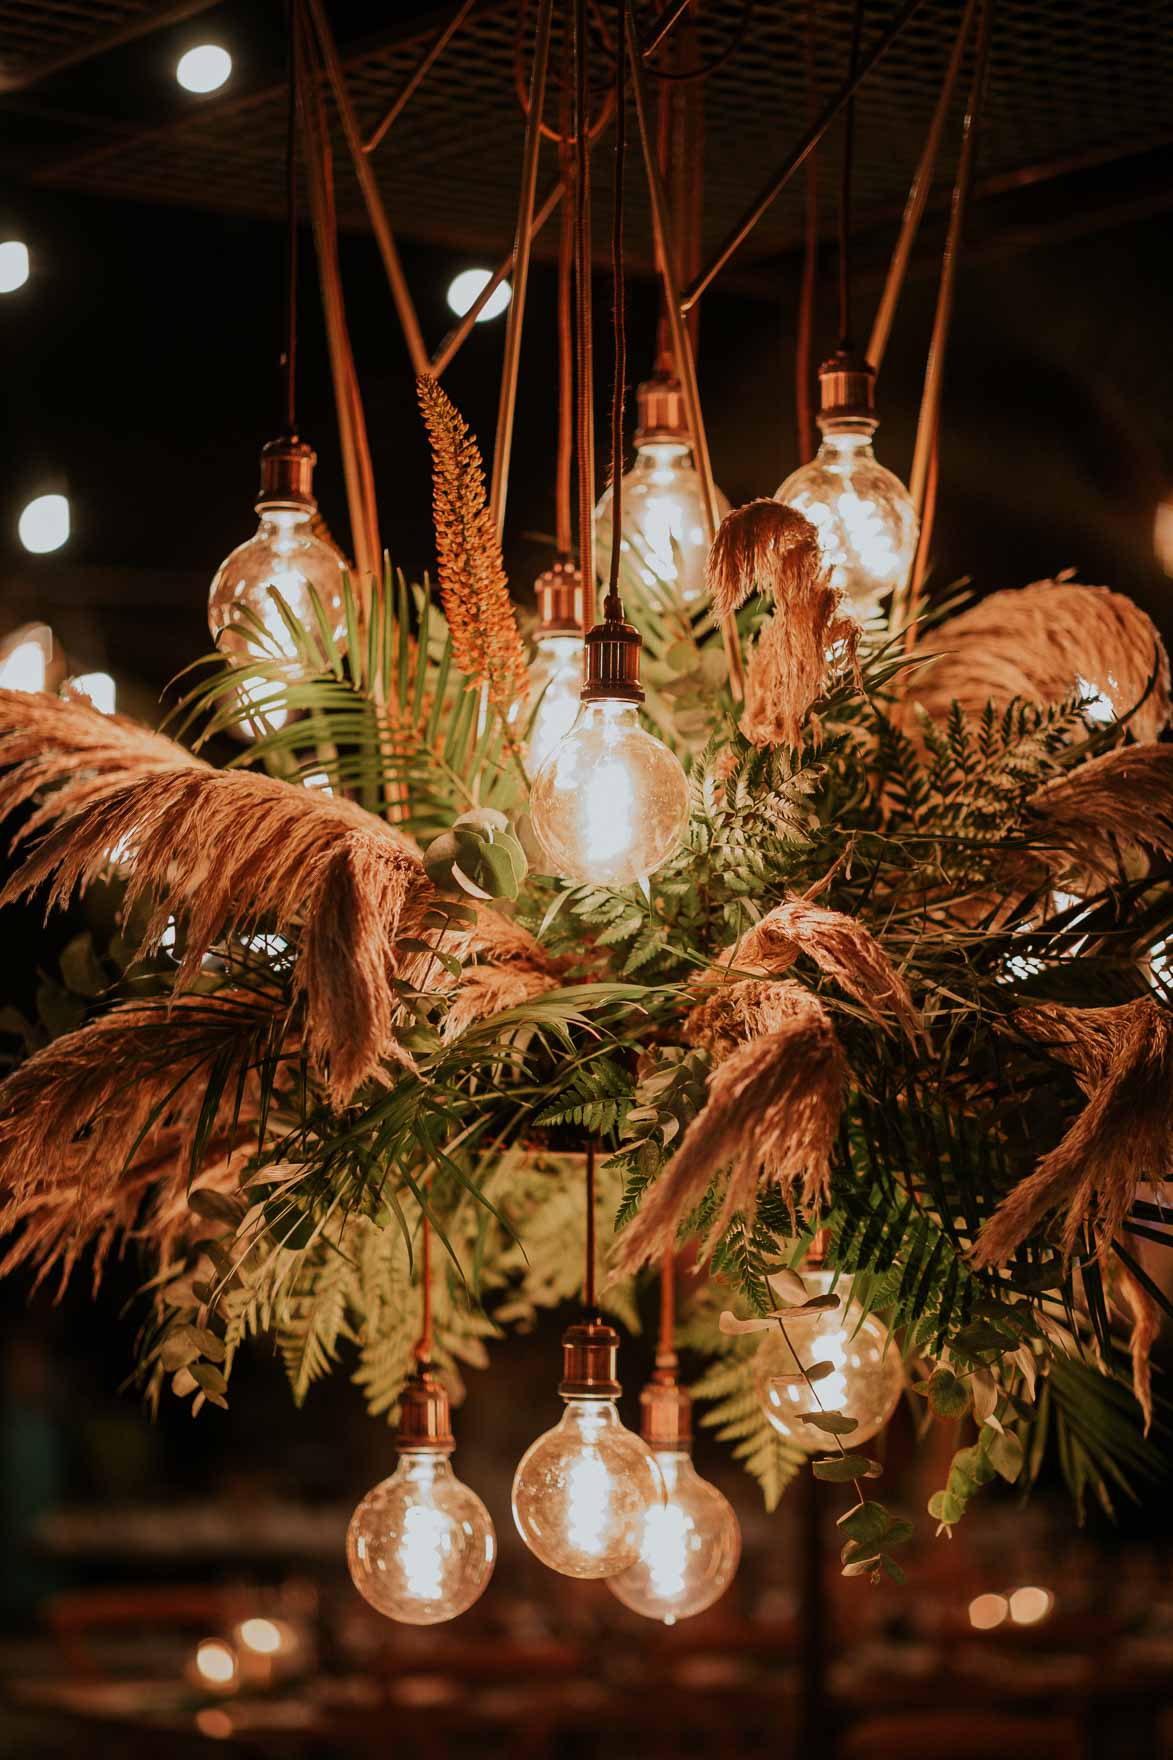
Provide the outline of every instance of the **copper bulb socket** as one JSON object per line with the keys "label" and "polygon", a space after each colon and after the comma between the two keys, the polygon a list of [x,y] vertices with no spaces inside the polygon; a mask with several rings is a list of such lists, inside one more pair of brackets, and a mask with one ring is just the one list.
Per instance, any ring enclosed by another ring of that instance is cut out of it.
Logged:
{"label": "copper bulb socket", "polygon": [[428,1368],[422,1367],[407,1382],[401,1400],[395,1445],[399,1453],[426,1453],[447,1454],[453,1451],[455,1440],[451,1428],[450,1405],[446,1390]]}
{"label": "copper bulb socket", "polygon": [[563,1399],[588,1398],[614,1400],[620,1396],[621,1386],[617,1378],[617,1360],[620,1337],[614,1328],[597,1319],[569,1327],[563,1336],[563,1376],[557,1391]]}
{"label": "copper bulb socket", "polygon": [[645,695],[640,680],[640,660],[642,640],[638,630],[623,618],[621,605],[616,597],[609,595],[604,605],[604,620],[590,629],[585,638],[585,677],[581,695],[581,701],[615,700],[641,703]]}
{"label": "copper bulb socket", "polygon": [[864,356],[850,351],[841,350],[820,365],[818,372],[820,405],[817,420],[821,429],[858,427],[861,431],[872,432],[878,424],[875,406],[875,371]]}
{"label": "copper bulb socket", "polygon": [[576,565],[560,559],[539,576],[535,584],[538,613],[536,633],[539,637],[560,634],[579,634],[584,620],[584,590],[581,572]]}
{"label": "copper bulb socket", "polygon": [[288,435],[265,444],[260,459],[261,478],[256,507],[258,513],[270,509],[304,509],[312,512],[318,507],[313,492],[313,470],[318,458],[314,449],[295,435]]}

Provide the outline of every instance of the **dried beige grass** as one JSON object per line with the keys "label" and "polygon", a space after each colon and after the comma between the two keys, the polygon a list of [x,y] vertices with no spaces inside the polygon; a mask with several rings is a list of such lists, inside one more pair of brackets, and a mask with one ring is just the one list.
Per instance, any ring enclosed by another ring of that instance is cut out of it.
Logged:
{"label": "dried beige grass", "polygon": [[260,1035],[282,1030],[281,1008],[249,991],[225,990],[214,995],[178,997],[167,1007],[141,1002],[127,1003],[34,1053],[0,1084],[0,1234],[17,1234],[0,1263],[0,1276],[20,1263],[36,1263],[40,1278],[59,1263],[64,1287],[83,1249],[93,1244],[95,1286],[112,1243],[133,1228],[152,1194],[164,1201],[187,1187],[188,1163],[205,1093],[196,1073],[216,1062],[224,1083],[219,1136],[213,1120],[211,1152],[218,1163],[233,1158],[229,1132],[239,1091],[244,1098],[237,1124],[244,1154],[251,1145],[249,1059]]}
{"label": "dried beige grass", "polygon": [[748,1041],[780,1030],[788,1020],[806,1011],[812,1002],[810,992],[788,980],[774,981],[762,978],[749,978],[708,985],[708,994],[687,1014],[684,1034],[690,1044],[707,1051],[716,1063],[722,1060]]}
{"label": "dried beige grass", "polygon": [[1120,746],[1046,784],[1029,799],[1033,834],[1039,842],[1057,852],[1063,863],[1108,876],[1117,869],[1120,850],[1152,849],[1167,857],[1173,855],[1173,745]]}
{"label": "dried beige grass", "polygon": [[1131,1330],[1129,1344],[1134,1395],[1142,1410],[1145,1435],[1150,1433],[1154,1412],[1153,1401],[1151,1352],[1160,1328],[1160,1311],[1156,1302],[1144,1286],[1128,1267],[1121,1264],[1116,1267],[1115,1294],[1121,1305],[1126,1308],[1131,1319]]}
{"label": "dried beige grass", "polygon": [[477,964],[466,968],[454,991],[442,1031],[444,1042],[453,1042],[473,1025],[502,1011],[519,1007],[524,1003],[558,988],[561,981],[558,975],[548,969],[516,961],[502,964]]}
{"label": "dried beige grass", "polygon": [[815,527],[794,509],[765,498],[729,513],[722,523],[708,559],[707,581],[716,614],[730,617],[756,590],[767,593],[774,599],[775,613],[765,624],[750,655],[746,679],[746,704],[741,727],[747,739],[760,746],[798,743],[811,707],[824,689],[829,655],[835,652],[854,664],[859,635],[858,625],[842,613],[840,599],[823,564]]}
{"label": "dried beige grass", "polygon": [[822,973],[833,980],[885,1029],[894,1023],[914,1042],[919,1032],[919,1018],[907,985],[873,934],[858,918],[821,906],[808,897],[793,897],[782,902],[754,924],[719,962],[721,969],[778,974],[788,969],[802,953],[812,959]]}
{"label": "dried beige grass", "polygon": [[472,685],[484,687],[509,736],[508,710],[528,692],[528,671],[515,613],[510,599],[499,538],[485,495],[483,468],[477,444],[457,410],[433,377],[421,374],[416,386],[433,453],[433,505],[439,585],[456,667]]}
{"label": "dried beige grass", "polygon": [[753,1220],[760,1182],[778,1185],[792,1205],[798,1198],[808,1208],[825,1200],[829,1186],[830,1162],[841,1110],[847,1065],[827,1014],[815,998],[808,998],[807,1006],[770,1033],[754,1039],[725,1057],[710,1076],[707,1103],[688,1127],[677,1153],[618,1240],[615,1259],[617,1275],[629,1273],[674,1245],[680,1225],[697,1206],[714,1176],[727,1169],[727,1181],[720,1210],[700,1248],[705,1257],[738,1210]]}
{"label": "dried beige grass", "polygon": [[1118,1007],[1090,1010],[1044,1004],[1020,1011],[1014,1019],[1027,1035],[1050,1046],[1074,1071],[1088,1101],[1062,1139],[1003,1201],[982,1229],[972,1256],[979,1267],[1003,1264],[1051,1213],[1061,1212],[1060,1246],[1068,1256],[1076,1249],[1085,1224],[1092,1229],[1105,1262],[1127,1219],[1141,1181],[1166,1179],[1173,1171],[1173,1016],[1153,999],[1143,998]]}
{"label": "dried beige grass", "polygon": [[1062,579],[997,592],[926,633],[917,650],[926,663],[909,674],[905,698],[938,719],[947,715],[953,699],[969,710],[981,710],[991,699],[999,708],[1015,698],[1044,703],[1061,702],[1079,688],[1105,695],[1119,719],[1139,703],[1152,681],[1151,692],[1129,724],[1138,741],[1154,740],[1170,723],[1171,707],[1169,660],[1156,628],[1147,614],[1128,598],[1105,587],[1086,586]]}
{"label": "dried beige grass", "polygon": [[131,780],[181,766],[206,773],[211,767],[175,742],[124,717],[98,713],[87,700],[0,689],[0,766],[8,771],[2,782],[2,810],[9,814],[44,789],[66,784],[69,792],[50,810],[57,816]]}

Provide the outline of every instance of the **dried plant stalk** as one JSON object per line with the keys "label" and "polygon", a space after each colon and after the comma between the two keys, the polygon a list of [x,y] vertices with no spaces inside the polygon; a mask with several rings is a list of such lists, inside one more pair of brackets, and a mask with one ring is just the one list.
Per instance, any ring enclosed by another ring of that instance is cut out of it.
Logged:
{"label": "dried plant stalk", "polygon": [[1173,745],[1122,746],[1076,768],[1036,792],[1028,802],[1038,839],[1058,853],[1064,867],[1072,866],[1108,877],[1117,871],[1120,850],[1152,849],[1167,857],[1173,855]]}
{"label": "dried plant stalk", "polygon": [[1154,1412],[1153,1405],[1151,1351],[1160,1329],[1160,1311],[1153,1297],[1127,1266],[1117,1265],[1114,1290],[1118,1299],[1127,1310],[1132,1321],[1129,1344],[1134,1394],[1143,1414],[1145,1435],[1150,1433]]}
{"label": "dried plant stalk", "polygon": [[859,919],[819,905],[807,897],[787,899],[750,928],[718,963],[725,969],[778,974],[788,969],[802,953],[809,957],[880,1025],[888,1028],[893,1022],[913,1041],[919,1032],[919,1018],[907,985],[873,935]]}
{"label": "dried plant stalk", "polygon": [[435,379],[424,374],[416,383],[432,449],[434,469],[434,520],[441,601],[451,633],[454,663],[471,685],[483,686],[509,737],[508,711],[528,690],[528,675],[520,634],[508,590],[500,543],[485,495],[483,468],[478,447],[462,418]]}
{"label": "dried plant stalk", "polygon": [[685,1035],[690,1043],[707,1052],[718,1063],[748,1041],[780,1030],[786,1021],[806,1011],[811,1005],[811,993],[794,982],[751,978],[708,985],[708,995],[687,1014]]}
{"label": "dried plant stalk", "polygon": [[68,792],[55,794],[48,816],[61,816],[129,780],[181,767],[207,773],[211,767],[175,742],[122,716],[100,714],[87,700],[0,689],[0,765],[8,770],[0,786],[0,808],[9,814],[44,789],[68,785]]}
{"label": "dried plant stalk", "polygon": [[847,1065],[825,1009],[813,998],[775,1031],[750,1041],[724,1058],[710,1077],[708,1102],[687,1129],[677,1153],[619,1239],[615,1259],[617,1274],[629,1273],[675,1244],[679,1227],[699,1203],[715,1174],[729,1170],[722,1205],[700,1249],[704,1258],[739,1210],[752,1220],[761,1181],[778,1185],[792,1205],[797,1196],[807,1208],[824,1201],[828,1190],[830,1161],[842,1105]]}
{"label": "dried plant stalk", "polygon": [[1153,999],[1143,998],[1115,1008],[1089,1010],[1045,1004],[1020,1011],[1015,1020],[1029,1036],[1051,1046],[1074,1071],[1088,1102],[1057,1146],[1039,1161],[1035,1170],[1007,1196],[983,1228],[973,1253],[981,1268],[1004,1263],[1050,1214],[1061,1211],[1060,1246],[1068,1256],[1075,1250],[1085,1225],[1092,1229],[1105,1262],[1130,1213],[1140,1181],[1167,1178],[1173,1162],[1173,1017]]}
{"label": "dried plant stalk", "polygon": [[1062,701],[1078,689],[1105,699],[1092,712],[1123,718],[1152,689],[1129,725],[1139,741],[1154,740],[1169,724],[1172,709],[1169,660],[1153,621],[1131,600],[1104,587],[1086,586],[1062,579],[996,592],[927,633],[916,650],[927,662],[910,674],[905,697],[935,718],[946,716],[954,699],[970,710],[981,710],[989,700],[1000,708],[1016,697],[1045,704]]}
{"label": "dried plant stalk", "polygon": [[729,617],[756,591],[768,592],[777,608],[764,627],[751,654],[746,678],[746,706],[740,727],[747,738],[758,745],[797,744],[810,709],[824,689],[829,655],[834,654],[854,663],[859,634],[858,626],[841,612],[841,601],[823,564],[815,527],[794,509],[764,498],[730,513],[722,523],[708,559],[707,580],[716,613]]}

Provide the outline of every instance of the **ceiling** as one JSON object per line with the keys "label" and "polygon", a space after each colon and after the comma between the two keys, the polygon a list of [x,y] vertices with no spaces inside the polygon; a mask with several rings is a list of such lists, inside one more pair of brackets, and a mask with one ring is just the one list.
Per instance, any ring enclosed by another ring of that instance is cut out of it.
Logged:
{"label": "ceiling", "polygon": [[[281,0],[152,6],[141,0],[0,0],[0,105],[6,113],[1,170],[15,182],[150,204],[167,203],[273,218],[282,211],[285,105]],[[1023,191],[1041,192],[1046,220],[1069,227],[1168,202],[1173,121],[1173,31],[1153,0],[1071,4],[1071,0],[999,0],[993,19],[990,88],[981,139],[978,202],[1021,228]],[[480,0],[371,159],[392,225],[403,237],[502,256],[512,239],[524,124],[515,89],[519,0]],[[696,24],[701,60],[733,50],[704,84],[704,248],[712,250],[798,137],[809,104],[805,68],[806,0],[700,0]],[[865,82],[858,101],[854,209],[857,225],[891,235],[933,109],[964,0],[926,0]],[[371,8],[327,0],[363,131],[373,130],[453,10],[398,0],[373,35]],[[734,279],[794,247],[803,225],[800,177],[777,200],[730,267]],[[852,0],[816,0],[815,97],[824,102],[844,76],[853,14]],[[201,39],[226,42],[237,68],[224,92],[193,100],[171,77],[179,52]],[[629,195],[629,246],[635,264],[650,259],[649,219],[633,151]],[[338,202],[344,226],[365,226],[359,191],[338,140]],[[962,80],[938,170],[937,206],[946,202],[961,128]],[[897,14],[896,0],[872,0],[865,13],[864,50]],[[596,213],[601,248],[607,220],[609,153],[599,152]],[[832,129],[823,156],[827,190],[835,173],[840,131]],[[556,150],[547,144],[539,179],[543,194],[556,178]],[[525,67],[533,28],[532,3],[521,20],[520,59]],[[552,250],[557,227],[549,226],[537,249]],[[641,15],[650,22],[661,8],[646,0]],[[822,220],[834,224],[829,194]]]}

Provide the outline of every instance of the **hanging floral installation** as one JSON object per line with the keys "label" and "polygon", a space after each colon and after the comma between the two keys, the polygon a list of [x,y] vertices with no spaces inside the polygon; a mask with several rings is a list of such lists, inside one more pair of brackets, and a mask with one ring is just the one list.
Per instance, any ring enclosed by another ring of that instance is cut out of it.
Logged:
{"label": "hanging floral installation", "polygon": [[[21,859],[0,904],[37,899],[54,911],[91,888],[114,888],[115,929],[69,945],[53,1011],[24,1029],[26,1054],[0,1086],[1,1269],[64,1282],[128,1249],[145,1260],[137,1372],[147,1398],[229,1405],[234,1364],[251,1337],[275,1340],[297,1399],[337,1367],[354,1377],[372,1412],[398,1418],[407,1477],[356,1515],[350,1562],[364,1593],[399,1619],[448,1618],[480,1594],[493,1559],[492,1522],[474,1497],[479,1554],[437,1600],[371,1578],[379,1537],[413,1497],[433,1499],[437,1522],[472,1493],[444,1474],[460,1365],[487,1368],[514,1328],[577,1294],[585,1243],[588,1323],[567,1333],[566,1420],[531,1448],[514,1487],[515,1517],[534,1550],[571,1575],[614,1577],[620,1598],[661,1618],[698,1610],[633,1579],[653,1482],[645,1445],[611,1420],[617,1335],[601,1316],[635,1328],[637,1281],[658,1268],[668,1299],[643,1435],[665,1460],[668,1505],[712,1492],[687,1469],[687,1405],[675,1353],[692,1365],[692,1395],[773,1504],[800,1470],[852,1487],[841,1520],[846,1575],[896,1578],[911,1524],[872,1494],[883,1456],[861,1453],[907,1391],[920,1421],[970,1424],[928,1514],[948,1532],[993,1478],[1029,1485],[1053,1456],[1078,1507],[1136,1496],[1161,1473],[1149,1356],[1163,1299],[1145,1256],[1170,1241],[1161,1191],[1173,1165],[1173,1040],[1165,949],[1173,932],[1173,755],[1169,663],[1151,620],[1123,595],[1063,577],[942,609],[861,632],[814,523],[779,499],[727,514],[709,554],[706,601],[647,578],[640,553],[612,544],[604,620],[587,615],[584,712],[531,775],[526,741],[538,713],[476,444],[434,376],[421,375],[420,400],[433,455],[438,588],[338,575],[339,617],[310,585],[296,607],[275,583],[239,620],[250,639],[188,681],[166,736],[76,701],[0,691],[0,811],[13,822]],[[588,1456],[612,1497],[589,1536],[562,1504],[553,1552],[532,1512],[537,1478]],[[639,848],[661,808],[675,828],[630,882],[561,877],[549,854],[560,813],[602,867]],[[708,1511],[714,1600],[736,1568],[736,1535],[719,1503]],[[240,721],[243,701],[258,734],[222,769],[200,754]],[[582,726],[620,728],[587,753]],[[560,794],[566,750],[588,754]]]}

